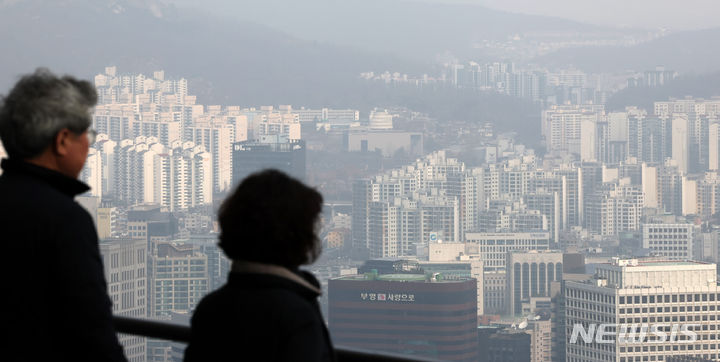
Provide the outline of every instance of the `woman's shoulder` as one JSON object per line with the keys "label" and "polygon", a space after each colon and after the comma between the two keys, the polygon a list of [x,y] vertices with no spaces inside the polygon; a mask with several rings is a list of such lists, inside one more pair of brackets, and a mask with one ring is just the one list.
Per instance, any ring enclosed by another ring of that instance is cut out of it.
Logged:
{"label": "woman's shoulder", "polygon": [[309,300],[290,290],[282,288],[270,288],[259,290],[250,290],[226,285],[203,298],[193,313],[192,322],[194,328],[203,329],[221,324],[230,324],[239,323],[272,330],[279,328],[285,330],[295,329],[305,326],[323,322],[316,301]]}
{"label": "woman's shoulder", "polygon": [[282,278],[265,275],[243,275],[241,276],[231,276],[231,280],[219,289],[210,293],[202,299],[196,310],[196,313],[200,311],[222,309],[235,307],[244,309],[249,308],[300,309],[313,308],[316,303],[317,295],[307,292],[303,287]]}

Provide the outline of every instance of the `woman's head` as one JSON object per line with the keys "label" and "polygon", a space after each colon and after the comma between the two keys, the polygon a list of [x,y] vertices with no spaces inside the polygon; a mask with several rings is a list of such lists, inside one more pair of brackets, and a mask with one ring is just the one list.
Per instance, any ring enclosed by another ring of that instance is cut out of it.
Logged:
{"label": "woman's head", "polygon": [[277,170],[267,170],[248,176],[223,203],[219,212],[219,221],[221,230],[220,246],[230,259],[274,264],[292,268],[313,262],[320,253],[320,245],[316,232],[316,226],[322,207],[322,196],[315,190]]}

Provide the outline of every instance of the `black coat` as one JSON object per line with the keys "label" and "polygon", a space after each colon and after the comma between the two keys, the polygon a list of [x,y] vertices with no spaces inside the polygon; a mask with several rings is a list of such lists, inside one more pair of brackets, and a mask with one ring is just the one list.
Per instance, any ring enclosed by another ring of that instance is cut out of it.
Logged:
{"label": "black coat", "polygon": [[60,361],[125,361],[123,351],[116,336],[111,317],[111,302],[108,296],[95,227],[90,215],[72,198],[90,189],[84,183],[51,170],[23,162],[5,159],[2,163],[3,173],[0,177],[0,231],[3,255],[0,272],[3,287],[2,308],[2,329],[9,333],[0,339],[0,354],[3,361],[27,360]]}
{"label": "black coat", "polygon": [[328,331],[321,314],[317,300],[319,284],[311,274],[304,272],[296,272],[304,279],[316,288],[311,289],[285,277],[267,274],[231,272],[226,285],[205,297],[198,305],[192,318],[192,337],[185,354],[185,361],[191,362],[198,361],[334,361],[335,357]]}

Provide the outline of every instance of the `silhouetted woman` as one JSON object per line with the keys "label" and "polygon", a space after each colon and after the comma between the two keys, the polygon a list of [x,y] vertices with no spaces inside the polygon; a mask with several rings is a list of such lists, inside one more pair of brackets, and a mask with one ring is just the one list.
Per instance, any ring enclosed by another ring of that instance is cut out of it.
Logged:
{"label": "silhouetted woman", "polygon": [[270,361],[334,361],[334,354],[326,326],[319,309],[317,298],[321,294],[319,282],[310,273],[297,269],[301,265],[312,263],[319,256],[320,246],[316,231],[323,197],[316,191],[278,171],[268,170],[248,176],[222,205],[218,215],[221,231],[219,245],[233,262],[226,285],[207,296],[200,302],[192,318],[192,337],[185,354],[185,361],[257,360]]}

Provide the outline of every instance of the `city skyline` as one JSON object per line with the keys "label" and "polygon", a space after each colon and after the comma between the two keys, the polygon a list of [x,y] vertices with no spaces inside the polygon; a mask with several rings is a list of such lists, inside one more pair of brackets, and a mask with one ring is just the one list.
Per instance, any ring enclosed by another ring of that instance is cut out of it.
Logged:
{"label": "city skyline", "polygon": [[[69,138],[87,132],[88,152],[76,186],[90,189],[74,198],[83,217],[94,225],[113,315],[118,318],[119,341],[129,362],[182,361],[193,317],[201,315],[206,301],[241,285],[233,303],[246,306],[291,306],[291,297],[275,303],[257,288],[271,278],[310,302],[316,326],[342,361],[350,349],[377,357],[488,362],[720,362],[720,67],[717,63],[720,29],[715,23],[720,5],[708,0],[654,3],[649,1],[489,0],[208,0],[202,4],[187,0],[0,0],[0,43],[8,45],[8,56],[0,60],[0,123],[7,122],[5,87],[38,65],[89,80],[98,95],[82,131],[67,127]],[[124,328],[144,320],[173,325],[177,335],[169,337]],[[293,332],[282,323],[310,312],[272,312],[260,327]],[[318,247],[303,249],[305,263],[278,264],[299,240]],[[0,158],[11,165],[0,171],[0,185],[13,176],[11,163],[38,162],[7,154],[0,141]],[[259,185],[240,186],[249,177],[271,168],[293,178],[269,171]],[[29,236],[46,225],[31,219],[22,231]],[[259,261],[250,255],[268,245],[279,245]],[[0,129],[12,155],[13,137],[6,123]],[[243,195],[247,187],[274,190]],[[308,193],[308,206],[295,192]],[[22,262],[27,255],[8,255]]]}

